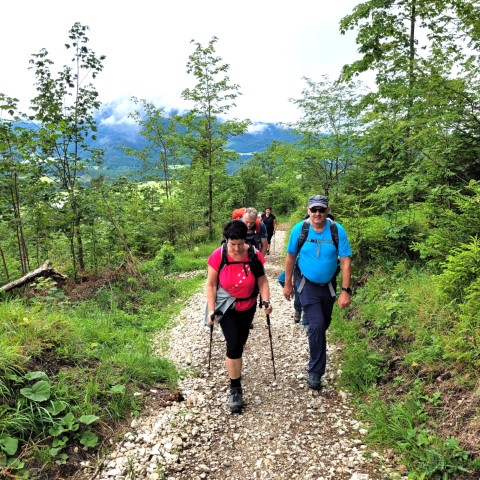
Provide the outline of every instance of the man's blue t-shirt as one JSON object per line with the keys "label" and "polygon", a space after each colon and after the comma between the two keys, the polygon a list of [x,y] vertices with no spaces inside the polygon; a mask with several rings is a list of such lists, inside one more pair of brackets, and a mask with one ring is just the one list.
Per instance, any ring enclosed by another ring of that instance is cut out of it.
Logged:
{"label": "man's blue t-shirt", "polygon": [[[338,254],[333,241],[330,229],[329,220],[327,220],[327,224],[321,233],[316,232],[310,224],[307,239],[302,247],[298,259],[298,265],[300,270],[305,277],[312,282],[317,283],[328,283],[333,277],[337,268],[337,261],[338,257],[346,257],[352,254],[345,228],[337,222],[339,242],[338,249]],[[303,220],[295,225],[292,229],[286,252],[290,254],[296,255],[297,251],[297,245],[301,232]]]}

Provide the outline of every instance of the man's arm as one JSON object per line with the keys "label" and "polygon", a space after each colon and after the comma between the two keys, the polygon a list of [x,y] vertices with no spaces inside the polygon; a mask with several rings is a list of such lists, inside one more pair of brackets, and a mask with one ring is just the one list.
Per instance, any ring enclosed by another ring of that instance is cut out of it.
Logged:
{"label": "man's arm", "polygon": [[[351,257],[341,257],[340,260],[342,275],[342,288],[349,288],[351,281]],[[343,290],[342,290],[338,298],[338,304],[339,308],[343,308],[349,306],[351,301],[351,294]]]}
{"label": "man's arm", "polygon": [[261,240],[260,250],[263,256],[265,257],[268,249],[268,236],[266,227],[264,223],[260,221],[260,242]]}
{"label": "man's arm", "polygon": [[264,257],[266,256],[266,253],[268,249],[268,242],[267,238],[261,238],[261,242],[260,249],[261,252]]}
{"label": "man's arm", "polygon": [[285,285],[283,290],[285,298],[290,301],[293,296],[293,288],[294,290],[293,281],[293,272],[295,263],[296,255],[287,253],[286,257],[285,276]]}

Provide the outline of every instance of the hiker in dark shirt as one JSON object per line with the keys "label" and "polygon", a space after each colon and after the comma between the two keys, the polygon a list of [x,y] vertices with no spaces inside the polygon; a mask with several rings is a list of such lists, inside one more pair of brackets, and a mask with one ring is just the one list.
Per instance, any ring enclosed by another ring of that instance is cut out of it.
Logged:
{"label": "hiker in dark shirt", "polygon": [[262,220],[266,228],[267,232],[267,241],[268,245],[266,253],[268,255],[270,254],[271,242],[272,237],[274,236],[277,228],[277,221],[276,216],[272,214],[272,210],[270,206],[265,206],[265,212],[262,216]]}

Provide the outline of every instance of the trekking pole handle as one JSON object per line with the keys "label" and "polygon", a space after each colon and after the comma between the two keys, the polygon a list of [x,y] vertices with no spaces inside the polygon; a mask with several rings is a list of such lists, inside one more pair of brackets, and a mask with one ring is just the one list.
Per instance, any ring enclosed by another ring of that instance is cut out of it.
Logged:
{"label": "trekking pole handle", "polygon": [[270,306],[270,302],[268,301],[262,301],[262,307],[267,308],[271,307]]}
{"label": "trekking pole handle", "polygon": [[[209,317],[211,321],[214,321],[216,316],[222,315],[222,311],[217,309],[218,310],[212,311],[210,312],[212,312]],[[213,328],[213,324],[209,326],[212,326]]]}
{"label": "trekking pole handle", "polygon": [[[216,314],[217,313],[213,312],[209,315],[209,319],[213,322],[215,321]],[[210,327],[213,327],[213,324],[210,324]]]}

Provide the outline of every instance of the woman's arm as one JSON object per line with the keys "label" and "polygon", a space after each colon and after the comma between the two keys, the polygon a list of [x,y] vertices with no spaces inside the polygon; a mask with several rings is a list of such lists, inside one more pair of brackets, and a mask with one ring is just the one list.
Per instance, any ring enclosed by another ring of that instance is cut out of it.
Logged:
{"label": "woman's arm", "polygon": [[270,293],[268,280],[266,275],[262,275],[262,276],[257,278],[257,281],[262,301],[270,303],[268,307],[264,307],[265,309],[265,313],[269,315],[272,311],[272,306],[270,302]]}
{"label": "woman's arm", "polygon": [[211,320],[211,315],[214,313],[216,300],[218,279],[218,272],[210,266],[208,266],[208,274],[205,289],[206,293],[209,316],[208,320],[211,325],[215,322]]}

